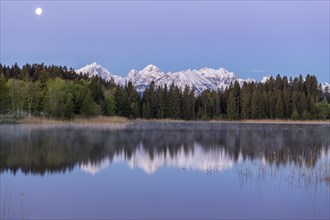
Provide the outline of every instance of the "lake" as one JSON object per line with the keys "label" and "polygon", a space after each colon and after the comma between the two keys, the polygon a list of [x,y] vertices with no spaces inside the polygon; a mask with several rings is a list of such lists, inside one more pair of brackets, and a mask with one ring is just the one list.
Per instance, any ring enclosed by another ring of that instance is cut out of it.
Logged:
{"label": "lake", "polygon": [[228,123],[174,122],[138,122],[120,126],[94,125],[0,125],[0,155],[1,199],[0,207],[1,219],[123,219],[277,219],[329,219],[329,202],[330,184],[327,180],[330,175],[330,125],[277,125]]}

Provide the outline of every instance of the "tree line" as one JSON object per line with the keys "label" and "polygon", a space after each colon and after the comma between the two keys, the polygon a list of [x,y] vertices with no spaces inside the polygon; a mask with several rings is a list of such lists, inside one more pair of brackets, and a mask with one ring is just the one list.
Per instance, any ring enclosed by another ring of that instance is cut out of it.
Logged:
{"label": "tree line", "polygon": [[142,94],[138,93],[130,81],[124,86],[116,84],[114,80],[106,81],[96,76],[90,77],[85,74],[78,74],[71,68],[59,66],[39,64],[27,64],[20,67],[16,64],[10,66],[0,65],[0,112],[1,116],[10,115],[15,118],[20,118],[28,116],[38,116],[61,119],[72,119],[76,117],[88,117],[100,115],[111,116],[115,115],[130,118],[163,119],[167,118],[188,120],[231,119],[229,120],[250,119],[330,119],[330,98],[329,87],[324,91],[318,83],[317,78],[312,75],[307,75],[305,80],[302,75],[294,78],[278,75],[264,83],[245,82],[241,86],[237,81],[226,88],[215,91],[205,90],[199,94],[195,94],[195,89],[188,86],[179,88],[173,84],[164,87],[156,86],[153,81]]}

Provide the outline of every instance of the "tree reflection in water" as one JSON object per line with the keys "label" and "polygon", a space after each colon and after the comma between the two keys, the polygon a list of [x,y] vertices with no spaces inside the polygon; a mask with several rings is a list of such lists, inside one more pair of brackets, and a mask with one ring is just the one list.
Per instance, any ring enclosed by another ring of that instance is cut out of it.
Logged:
{"label": "tree reflection in water", "polygon": [[198,170],[210,174],[228,169],[236,169],[242,183],[247,182],[251,180],[260,184],[268,178],[283,178],[289,184],[299,187],[315,187],[329,177],[329,140],[330,126],[326,125],[260,125],[187,122],[169,123],[147,122],[130,124],[120,129],[104,126],[85,126],[63,125],[46,126],[38,125],[0,125],[0,173],[10,171],[15,174],[19,169],[26,174],[30,173],[40,175],[47,173],[65,172],[70,171],[77,166],[86,171],[93,174],[117,161],[125,161],[131,168],[138,167],[151,174],[164,166],[170,166],[185,170]]}

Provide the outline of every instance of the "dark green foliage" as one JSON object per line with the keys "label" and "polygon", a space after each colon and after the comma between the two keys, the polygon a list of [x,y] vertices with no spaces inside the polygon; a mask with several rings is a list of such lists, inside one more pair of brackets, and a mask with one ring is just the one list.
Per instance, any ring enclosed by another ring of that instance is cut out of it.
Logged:
{"label": "dark green foliage", "polygon": [[153,82],[151,82],[148,88],[147,87],[143,95],[143,106],[142,111],[143,118],[148,118],[146,119],[155,118],[157,114],[157,110],[156,97],[157,95],[155,89],[155,83]]}
{"label": "dark green foliage", "polygon": [[280,118],[284,118],[284,110],[285,112],[284,107],[283,100],[280,94],[279,95],[278,93],[276,102],[275,107],[275,118],[282,119]]}
{"label": "dark green foliage", "polygon": [[130,82],[124,87],[119,85],[115,87],[114,98],[114,102],[116,105],[115,107],[116,111],[116,115],[132,118],[135,118],[140,117],[140,102],[139,97],[137,92],[134,88],[131,82]]}
{"label": "dark green foliage", "polygon": [[4,121],[4,114],[9,111],[10,107],[10,97],[9,86],[8,88],[6,80],[1,74],[0,76],[0,113],[3,117],[2,116],[2,121]]}
{"label": "dark green foliage", "polygon": [[250,86],[254,84],[250,84],[248,85],[245,81],[242,87],[241,94],[241,117],[245,119],[249,119],[251,116],[251,104],[252,98],[253,88],[254,87]]}
{"label": "dark green foliage", "polygon": [[74,117],[74,113],[73,109],[74,111],[73,97],[72,93],[69,92],[67,95],[65,102],[64,111],[64,118],[67,119],[72,119]]}
{"label": "dark green foliage", "polygon": [[300,76],[293,79],[278,75],[264,83],[245,83],[241,86],[236,82],[224,90],[212,91],[205,90],[197,94],[196,90],[187,86],[183,88],[179,88],[173,84],[159,88],[153,81],[142,94],[138,93],[130,81],[125,86],[115,85],[114,80],[106,81],[96,76],[92,78],[82,74],[76,74],[72,68],[57,66],[47,66],[43,64],[26,64],[21,68],[16,64],[9,66],[0,65],[0,111],[2,115],[10,113],[16,118],[27,116],[45,116],[55,118],[71,119],[77,116],[88,117],[98,115],[116,115],[131,118],[143,117],[148,119],[157,118],[161,119],[166,118],[190,120],[227,118],[232,120],[245,119],[271,119],[275,118],[282,119],[330,119],[330,88],[324,89],[319,85],[315,76],[307,75],[305,80]]}
{"label": "dark green foliage", "polygon": [[105,96],[105,115],[110,116],[111,116],[115,115],[116,105],[115,99],[113,94],[111,93],[113,92],[108,92]]}
{"label": "dark green foliage", "polygon": [[169,89],[168,96],[167,95],[168,110],[168,114],[167,116],[168,118],[179,119],[181,118],[181,110],[180,105],[181,95],[182,91],[176,86],[173,84],[172,84]]}
{"label": "dark green foliage", "polygon": [[128,107],[129,112],[128,113],[128,117],[131,118],[135,118],[140,117],[139,97],[139,96],[133,85],[131,82],[129,82],[126,88],[127,97]]}
{"label": "dark green foliage", "polygon": [[330,116],[330,104],[323,102],[324,103],[320,103],[316,105],[316,110],[317,114],[316,118],[322,119],[326,119],[328,118],[329,120]]}
{"label": "dark green foliage", "polygon": [[227,115],[229,119],[238,119],[239,114],[238,116],[237,114],[236,109],[236,98],[234,92],[235,91],[231,91],[229,94],[229,96],[227,102]]}
{"label": "dark green foliage", "polygon": [[298,120],[300,117],[297,109],[295,108],[293,112],[292,111],[291,119],[296,120]]}
{"label": "dark green foliage", "polygon": [[158,87],[156,93],[156,110],[157,108],[156,118],[161,119],[163,119],[165,116],[165,112],[166,100],[165,92],[164,88],[160,87]]}
{"label": "dark green foliage", "polygon": [[236,80],[234,84],[234,85],[229,87],[229,96],[227,102],[227,115],[229,119],[234,119],[236,120],[240,118],[241,106],[241,99],[240,95],[241,91],[239,83]]}

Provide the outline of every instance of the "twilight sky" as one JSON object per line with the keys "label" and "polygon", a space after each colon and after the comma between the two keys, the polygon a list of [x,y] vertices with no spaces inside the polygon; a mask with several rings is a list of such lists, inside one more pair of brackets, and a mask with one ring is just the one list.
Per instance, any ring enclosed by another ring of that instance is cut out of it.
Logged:
{"label": "twilight sky", "polygon": [[[79,68],[95,61],[105,67],[113,74],[125,75],[133,68],[140,70],[149,64],[154,64],[165,72],[206,67],[217,68],[223,67],[244,78],[249,77],[259,80],[264,74],[296,76],[300,74],[315,74],[321,82],[330,81],[329,58],[329,1],[232,1],[121,1],[19,1],[1,0],[1,64],[11,65],[16,62],[20,65],[27,63],[40,63],[62,65],[75,68]],[[35,14],[36,7],[41,7],[44,11],[40,17]]]}

